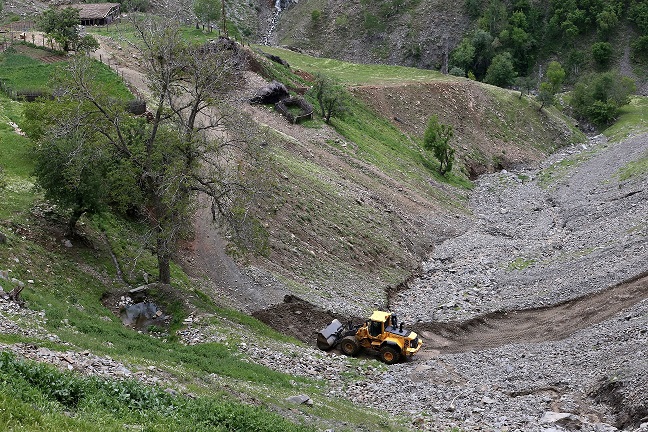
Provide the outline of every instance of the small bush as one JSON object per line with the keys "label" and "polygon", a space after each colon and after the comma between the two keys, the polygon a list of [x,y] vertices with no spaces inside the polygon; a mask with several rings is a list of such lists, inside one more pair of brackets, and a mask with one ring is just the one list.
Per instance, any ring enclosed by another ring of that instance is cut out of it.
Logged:
{"label": "small bush", "polygon": [[455,66],[450,69],[449,74],[455,76],[464,77],[466,76],[465,71],[461,68]]}
{"label": "small bush", "polygon": [[382,20],[375,15],[368,12],[366,12],[364,16],[364,20],[363,22],[365,30],[369,33],[372,34],[378,33],[384,31],[386,27],[386,25],[383,20]]}
{"label": "small bush", "polygon": [[312,21],[316,23],[320,20],[322,14],[323,13],[319,10],[316,9],[311,12],[311,17]]}
{"label": "small bush", "polygon": [[599,67],[604,68],[608,66],[611,60],[613,51],[611,43],[606,42],[598,42],[593,44],[591,49],[592,55],[595,61]]}
{"label": "small bush", "polygon": [[134,100],[128,101],[127,106],[127,111],[135,115],[141,115],[145,113],[146,111],[146,101],[140,99],[136,99]]}

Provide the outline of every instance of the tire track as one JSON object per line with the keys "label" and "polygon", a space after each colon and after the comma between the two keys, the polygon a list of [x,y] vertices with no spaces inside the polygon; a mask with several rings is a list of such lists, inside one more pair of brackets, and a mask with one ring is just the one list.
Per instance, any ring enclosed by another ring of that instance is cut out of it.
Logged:
{"label": "tire track", "polygon": [[606,320],[626,309],[648,298],[648,271],[598,292],[550,306],[513,311],[497,311],[461,322],[432,322],[422,323],[410,326],[421,335],[426,342],[424,346],[425,356],[429,357],[441,354],[484,350],[514,343],[538,343],[564,339],[582,329],[587,328]]}

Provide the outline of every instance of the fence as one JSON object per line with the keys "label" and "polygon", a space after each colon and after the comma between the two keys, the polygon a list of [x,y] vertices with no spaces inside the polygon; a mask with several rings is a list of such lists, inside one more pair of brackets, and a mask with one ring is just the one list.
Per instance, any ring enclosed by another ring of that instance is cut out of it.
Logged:
{"label": "fence", "polygon": [[300,97],[289,97],[291,98],[283,99],[275,104],[275,109],[288,119],[293,124],[312,119],[313,113],[313,107],[304,99]]}

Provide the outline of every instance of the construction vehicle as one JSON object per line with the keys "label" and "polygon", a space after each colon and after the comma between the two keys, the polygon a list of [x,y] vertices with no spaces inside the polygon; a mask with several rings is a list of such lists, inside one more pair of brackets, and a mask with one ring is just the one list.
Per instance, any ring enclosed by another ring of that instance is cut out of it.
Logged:
{"label": "construction vehicle", "polygon": [[403,328],[403,322],[399,326],[396,314],[382,311],[374,311],[370,318],[362,325],[353,326],[351,323],[344,325],[335,318],[330,325],[318,332],[317,343],[318,348],[327,351],[339,346],[343,354],[350,356],[356,356],[362,348],[369,352],[376,353],[385,364],[393,364],[414,354],[420,350],[422,342],[416,333]]}

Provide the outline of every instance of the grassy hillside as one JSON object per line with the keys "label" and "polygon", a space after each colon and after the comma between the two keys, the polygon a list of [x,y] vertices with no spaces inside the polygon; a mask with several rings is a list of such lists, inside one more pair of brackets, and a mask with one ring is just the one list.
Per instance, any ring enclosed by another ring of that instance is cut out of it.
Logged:
{"label": "grassy hillside", "polygon": [[[6,352],[15,344],[34,344],[62,353],[87,351],[122,363],[135,374],[127,374],[132,379],[139,374],[164,376],[163,386],[82,376],[75,372],[61,372],[2,353],[0,359],[1,392],[0,405],[0,417],[0,428],[27,430],[123,430],[124,424],[155,430],[249,430],[272,431],[325,429],[338,421],[341,410],[347,420],[373,429],[386,427],[398,429],[382,416],[356,409],[322,397],[326,387],[322,380],[289,375],[257,364],[238,349],[239,344],[246,342],[261,346],[281,346],[288,353],[297,353],[302,349],[298,343],[275,332],[259,322],[235,311],[218,307],[177,266],[173,268],[174,290],[153,290],[149,296],[169,315],[170,329],[150,328],[144,332],[124,327],[117,315],[113,300],[131,289],[117,275],[112,254],[133,285],[142,282],[141,273],[154,273],[155,259],[140,245],[142,230],[137,224],[107,216],[83,220],[82,239],[74,239],[71,247],[65,246],[58,212],[42,200],[31,179],[30,142],[8,125],[9,120],[21,123],[21,104],[4,98],[0,102],[0,164],[6,171],[7,189],[1,191],[0,229],[7,241],[0,244],[0,269],[8,272],[15,281],[0,280],[3,290],[8,291],[21,282],[27,285],[22,293],[26,308],[23,312],[2,312],[4,319],[17,324],[16,331],[0,332],[0,348]],[[204,316],[201,322],[220,337],[209,343],[186,345],[173,333],[188,315]],[[308,393],[318,404],[316,418],[284,401],[286,396]],[[282,414],[291,409],[290,421]]]}
{"label": "grassy hillside", "polygon": [[[331,309],[359,315],[386,301],[386,290],[408,278],[435,243],[464,229],[466,196],[471,184],[467,177],[482,172],[538,161],[558,146],[584,140],[584,136],[567,123],[567,119],[555,109],[543,110],[529,97],[520,98],[518,93],[417,69],[376,65],[360,65],[314,57],[279,48],[256,47],[287,60],[291,68],[260,58],[255,66],[268,79],[276,79],[295,89],[309,88],[313,74],[320,72],[339,80],[348,90],[345,111],[326,125],[317,117],[301,126],[291,126],[270,108],[250,107],[248,111],[279,132],[271,144],[273,169],[267,173],[273,188],[270,200],[255,213],[269,230],[269,256],[251,259],[255,265],[273,274],[299,296]],[[428,119],[433,113],[455,128],[453,143],[459,157],[455,170],[446,178],[438,174],[438,163],[431,154],[422,148],[422,137]]]}

